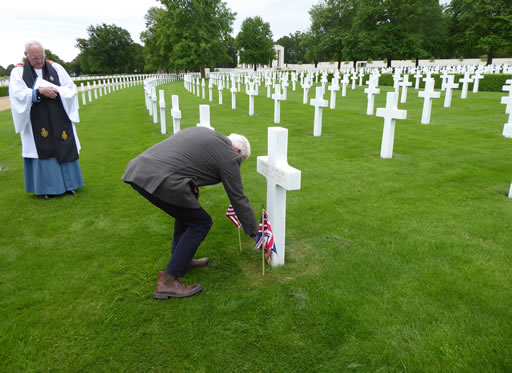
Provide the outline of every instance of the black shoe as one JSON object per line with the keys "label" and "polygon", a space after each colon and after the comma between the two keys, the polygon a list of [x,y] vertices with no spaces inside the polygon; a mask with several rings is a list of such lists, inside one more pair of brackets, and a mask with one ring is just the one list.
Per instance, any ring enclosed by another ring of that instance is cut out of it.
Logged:
{"label": "black shoe", "polygon": [[75,194],[76,196],[76,191],[74,190],[70,190],[65,192],[67,193],[65,194],[69,194],[74,196]]}
{"label": "black shoe", "polygon": [[54,198],[54,196],[52,195],[45,194],[44,197],[45,200],[50,200]]}

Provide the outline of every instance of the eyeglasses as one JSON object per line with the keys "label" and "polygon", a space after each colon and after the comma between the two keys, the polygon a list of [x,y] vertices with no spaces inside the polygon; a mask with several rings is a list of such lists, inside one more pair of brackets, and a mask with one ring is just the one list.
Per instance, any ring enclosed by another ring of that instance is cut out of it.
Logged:
{"label": "eyeglasses", "polygon": [[39,61],[43,61],[45,58],[45,56],[36,57],[30,56],[28,57],[32,60]]}

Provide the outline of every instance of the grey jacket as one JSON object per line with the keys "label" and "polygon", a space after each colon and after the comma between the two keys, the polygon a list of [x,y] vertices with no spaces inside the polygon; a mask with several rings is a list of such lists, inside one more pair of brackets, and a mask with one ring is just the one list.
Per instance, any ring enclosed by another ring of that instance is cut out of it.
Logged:
{"label": "grey jacket", "polygon": [[240,171],[242,157],[233,149],[230,139],[210,129],[203,127],[192,127],[183,130],[163,141],[153,146],[129,162],[122,180],[137,185],[157,197],[171,204],[189,208],[199,208],[200,204],[193,192],[193,188],[222,182],[231,203],[241,223],[246,234],[253,236],[257,234],[258,226],[255,216],[248,199],[244,194]]}

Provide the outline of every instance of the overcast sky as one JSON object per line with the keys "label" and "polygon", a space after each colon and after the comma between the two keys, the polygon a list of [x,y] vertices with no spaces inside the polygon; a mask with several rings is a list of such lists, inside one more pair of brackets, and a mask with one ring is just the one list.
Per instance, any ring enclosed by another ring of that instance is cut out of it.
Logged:
{"label": "overcast sky", "polygon": [[[54,0],[50,2],[39,0],[2,0],[0,7],[0,65],[5,68],[22,60],[25,42],[29,40],[39,40],[45,48],[50,50],[66,62],[71,62],[80,52],[75,46],[77,38],[88,38],[87,27],[91,25],[112,24],[127,30],[134,41],[140,43],[140,33],[145,30],[144,16],[150,7],[162,5],[158,0],[137,0],[133,1],[117,0]],[[248,17],[261,16],[265,22],[269,23],[275,40],[296,31],[306,31],[311,23],[308,11],[314,4],[318,4],[320,0],[225,0],[231,10],[237,13],[234,24],[233,37],[239,32],[241,23]],[[440,0],[442,4],[450,0]]]}
{"label": "overcast sky", "polygon": [[[144,16],[151,6],[161,6],[160,1],[152,0],[123,1],[119,0],[88,0],[84,1],[66,0],[54,0],[50,2],[30,0],[2,0],[0,24],[0,65],[6,67],[22,60],[25,42],[32,39],[39,40],[45,48],[50,50],[66,62],[73,60],[80,51],[75,47],[77,38],[87,38],[87,26],[105,23],[113,24],[127,30],[134,41],[140,43],[139,35],[145,28]],[[239,32],[242,21],[248,17],[261,16],[265,22],[269,22],[275,40],[296,31],[304,31],[310,26],[309,10],[313,4],[317,4],[320,0],[227,0],[228,8],[237,13],[234,25],[234,37]]]}

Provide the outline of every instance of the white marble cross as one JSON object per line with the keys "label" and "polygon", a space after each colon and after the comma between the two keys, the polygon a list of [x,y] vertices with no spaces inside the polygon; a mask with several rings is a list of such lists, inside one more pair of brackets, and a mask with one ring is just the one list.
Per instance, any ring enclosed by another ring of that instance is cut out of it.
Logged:
{"label": "white marble cross", "polygon": [[401,98],[400,102],[402,103],[406,103],[407,97],[407,91],[409,86],[412,86],[412,82],[409,82],[408,77],[409,79],[409,75],[407,74],[405,74],[402,79],[402,80],[399,84],[402,88],[401,94]]}
{"label": "white marble cross", "polygon": [[105,80],[103,80],[103,84],[104,94],[107,95],[107,84]]}
{"label": "white marble cross", "polygon": [[180,126],[181,112],[179,108],[179,96],[175,95],[172,95],[172,102],[171,115],[173,118],[173,133],[175,134],[180,131]]}
{"label": "white marble cross", "polygon": [[426,80],[425,86],[425,90],[418,93],[418,96],[424,98],[424,102],[422,114],[421,124],[429,124],[431,115],[432,103],[432,98],[440,98],[441,92],[435,92],[434,88],[435,82],[433,78],[431,78]]}
{"label": "white marble cross", "polygon": [[512,198],[512,182],[511,184],[508,196],[508,198]]}
{"label": "white marble cross", "polygon": [[89,102],[92,102],[91,89],[91,87],[90,82],[87,82],[87,86],[88,94]]}
{"label": "white marble cross", "polygon": [[83,83],[83,82],[79,85],[81,85],[82,99],[84,107],[86,104],[86,96],[85,89]]}
{"label": "white marble cross", "polygon": [[209,101],[212,102],[213,100],[213,91],[212,93],[213,87],[213,83],[211,78],[209,81],[208,87],[209,93]]}
{"label": "white marble cross", "polygon": [[282,88],[283,98],[284,96],[283,100],[287,100],[287,88],[289,85],[288,80],[287,82],[286,80],[282,82]]}
{"label": "white marble cross", "polygon": [[470,75],[469,71],[464,74],[464,78],[459,79],[459,83],[462,83],[461,99],[465,99],[467,98],[468,88],[468,84],[474,81],[473,80],[469,75]]}
{"label": "white marble cross", "polygon": [[314,121],[314,129],[313,136],[321,136],[322,128],[322,109],[328,106],[328,101],[323,99],[323,92],[322,87],[316,87],[316,97],[310,101],[310,105],[315,106]]}
{"label": "white marble cross", "polygon": [[375,79],[374,79],[370,76],[369,84],[368,88],[365,88],[364,91],[367,95],[368,99],[367,108],[367,115],[373,115],[374,107],[374,103],[375,95],[380,93],[380,89],[376,87],[375,83]]}
{"label": "white marble cross", "polygon": [[363,79],[365,75],[363,71],[361,70],[359,73],[359,86],[362,86],[363,84]]}
{"label": "white marble cross", "polygon": [[247,93],[249,96],[249,116],[253,116],[254,114],[254,96],[258,95],[257,94],[257,92],[254,88],[254,83],[250,83],[249,85],[249,89],[247,92]]}
{"label": "white marble cross", "polygon": [[236,109],[236,97],[237,89],[235,84],[232,84],[232,88],[230,89],[231,93],[231,97],[232,109]]}
{"label": "white marble cross", "polygon": [[405,120],[407,116],[407,111],[398,109],[397,104],[398,98],[395,92],[388,92],[387,95],[385,108],[377,108],[376,116],[384,118],[384,125],[380,156],[385,159],[388,158],[392,158],[393,152],[394,138],[396,119]]}
{"label": "white marble cross", "polygon": [[444,91],[446,89],[446,85],[447,81],[449,75],[447,69],[443,70],[443,74],[441,76],[442,82],[441,87],[441,91]]}
{"label": "white marble cross", "polygon": [[306,81],[302,84],[303,92],[303,104],[307,104],[308,102],[308,92],[311,87],[310,81],[306,79]]}
{"label": "white marble cross", "polygon": [[414,76],[415,80],[415,90],[418,90],[420,86],[420,82],[423,76],[423,74],[418,70]]}
{"label": "white marble cross", "polygon": [[474,82],[473,87],[472,93],[477,93],[479,88],[479,81],[485,77],[479,73],[481,72],[479,71],[478,70],[472,78]]}
{"label": "white marble cross", "polygon": [[98,97],[98,91],[96,81],[93,81],[94,97],[97,101]]}
{"label": "white marble cross", "polygon": [[101,86],[101,82],[102,81],[98,80],[98,86],[99,96],[102,97],[103,95],[103,87]]}
{"label": "white marble cross", "polygon": [[505,113],[509,114],[507,123],[504,126],[503,132],[502,134],[503,136],[508,138],[512,138],[512,91],[509,91],[509,96],[506,96],[501,98],[501,102],[502,104],[506,104],[506,108]]}
{"label": "white marble cross", "polygon": [[330,109],[335,109],[336,103],[336,91],[339,91],[340,88],[336,80],[333,79],[332,84],[327,89],[331,91],[330,98]]}
{"label": "white marble cross", "polygon": [[204,101],[205,97],[205,89],[206,83],[205,85],[205,80],[206,79],[202,78],[202,84],[201,82],[202,90],[202,98]]}
{"label": "white marble cross", "polygon": [[342,97],[345,97],[346,95],[346,90],[349,83],[349,79],[348,74],[344,74],[343,77],[342,81],[341,79],[342,89]]}
{"label": "white marble cross", "polygon": [[257,172],[266,177],[267,181],[267,210],[272,228],[277,255],[274,253],[271,258],[271,266],[283,265],[285,261],[286,212],[286,190],[299,190],[301,187],[301,171],[289,166],[287,160],[288,134],[288,130],[281,127],[268,127],[268,156],[257,156]]}
{"label": "white marble cross", "polygon": [[159,100],[160,114],[161,134],[166,134],[166,123],[165,104],[165,97],[164,90],[159,90]]}
{"label": "white marble cross", "polygon": [[458,83],[454,83],[454,75],[448,75],[446,80],[445,87],[445,94],[444,107],[447,108],[451,107],[452,94],[452,90],[458,88],[459,84]]}
{"label": "white marble cross", "polygon": [[357,74],[354,70],[352,77],[351,75],[352,85],[352,90],[354,90],[356,88]]}
{"label": "white marble cross", "polygon": [[219,81],[218,87],[219,97],[219,104],[222,105],[223,101],[223,93],[222,95],[223,87],[223,81],[221,81],[223,80]]}
{"label": "white marble cross", "polygon": [[158,119],[157,102],[156,87],[152,87],[151,95],[152,107],[153,123],[156,124],[158,123]]}
{"label": "white marble cross", "polygon": [[208,105],[201,105],[199,106],[200,112],[200,122],[195,126],[201,127],[205,127],[213,130],[215,129],[211,127],[210,122],[210,106]]}
{"label": "white marble cross", "polygon": [[280,89],[280,84],[275,84],[275,92],[276,93],[272,94],[272,99],[273,99],[275,103],[274,110],[274,123],[279,124],[280,122],[280,101],[284,100],[284,95],[281,94]]}

